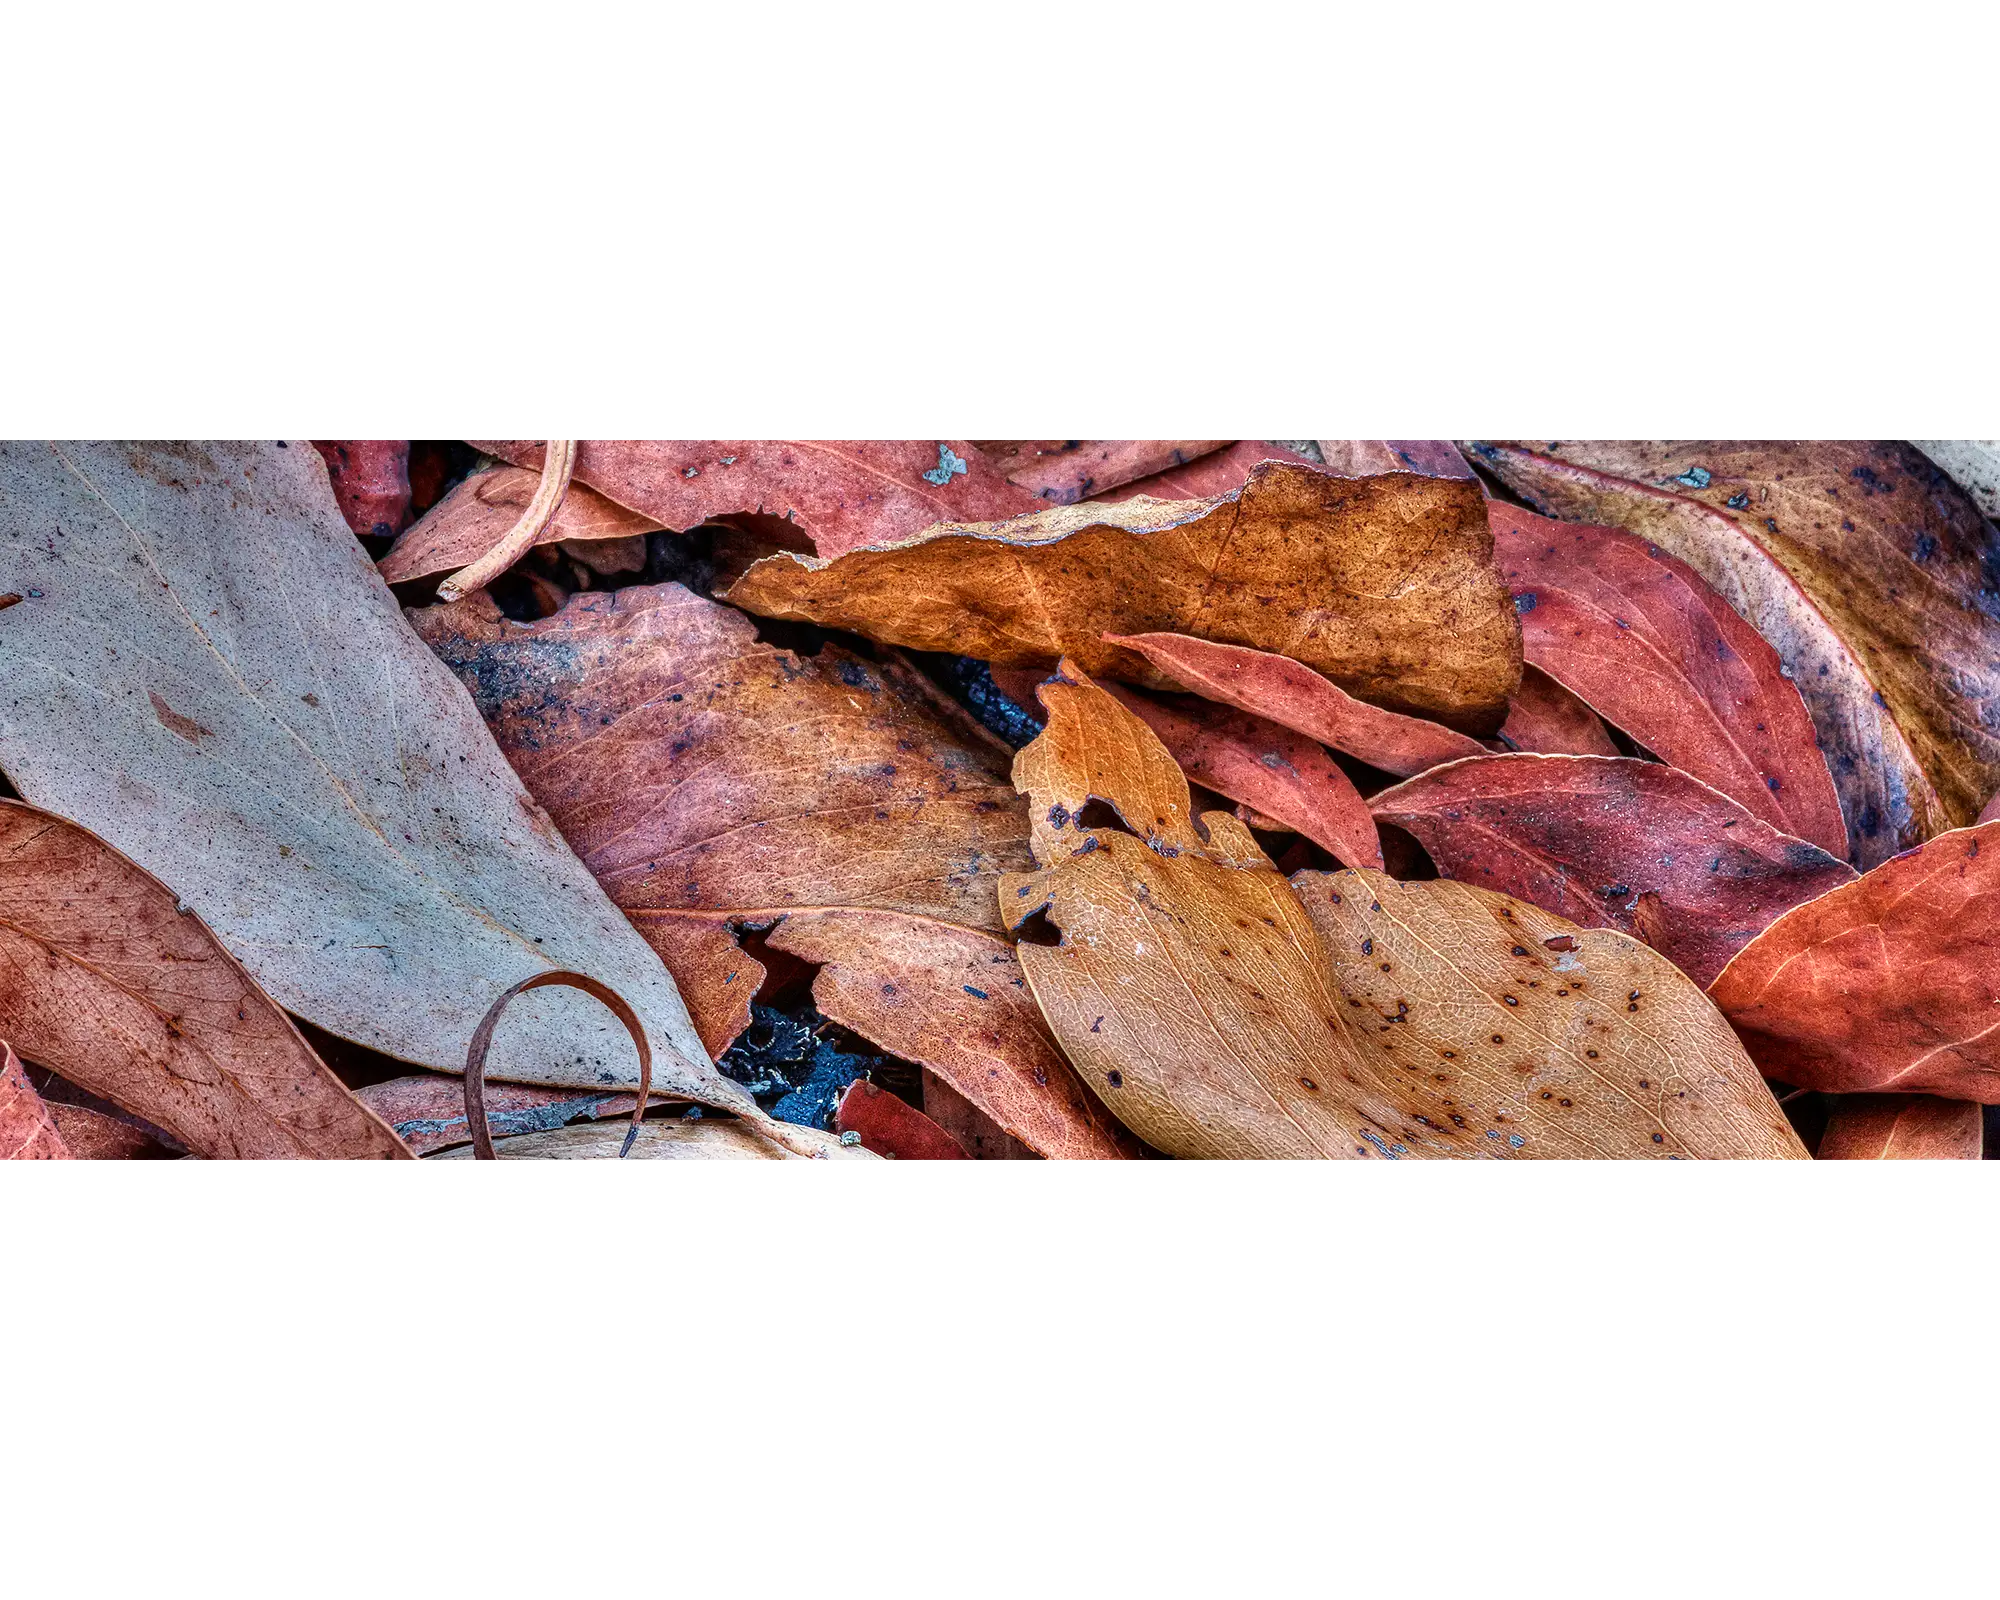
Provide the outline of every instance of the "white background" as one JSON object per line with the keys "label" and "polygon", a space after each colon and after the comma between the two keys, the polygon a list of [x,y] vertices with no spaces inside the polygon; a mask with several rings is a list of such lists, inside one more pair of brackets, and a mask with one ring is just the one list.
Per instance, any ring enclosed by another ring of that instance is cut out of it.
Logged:
{"label": "white background", "polygon": [[[178,435],[1139,436],[2000,436],[1991,148],[1995,26],[1959,6],[732,6],[728,8],[65,6],[9,18],[0,111],[0,430]],[[0,1168],[0,1587],[19,1595],[1118,1594],[1945,1594],[1992,1586],[1992,1168],[1270,1167],[431,1165],[409,1171],[185,1165]]]}

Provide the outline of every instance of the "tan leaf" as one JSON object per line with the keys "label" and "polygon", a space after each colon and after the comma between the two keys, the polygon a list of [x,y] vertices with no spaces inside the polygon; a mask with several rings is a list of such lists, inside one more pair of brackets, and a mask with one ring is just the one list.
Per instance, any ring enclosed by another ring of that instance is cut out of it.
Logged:
{"label": "tan leaf", "polygon": [[1969,824],[2000,781],[2000,622],[1991,599],[1991,533],[1972,502],[1914,448],[1899,441],[1605,441],[1544,447],[1495,442],[1470,446],[1503,481],[1551,515],[1627,528],[1688,564],[1774,646],[1806,702],[1840,794],[1857,866],[1869,867],[1949,827]]}
{"label": "tan leaf", "polygon": [[1967,493],[1988,518],[2000,518],[2000,440],[1911,441],[1928,457],[1951,476]]}
{"label": "tan leaf", "polygon": [[164,1129],[197,1154],[213,1158],[394,1158],[410,1154],[387,1126],[357,1101],[201,921],[162,884],[83,828],[19,802],[0,801],[0,1032],[38,1065]]}
{"label": "tan leaf", "polygon": [[[384,578],[394,583],[467,567],[490,549],[516,524],[534,496],[540,477],[538,472],[508,466],[470,475],[399,538],[378,566]],[[573,484],[555,514],[537,538],[537,544],[628,539],[658,529],[658,520],[626,509],[581,484]]]}
{"label": "tan leaf", "polygon": [[1206,500],[1084,503],[997,523],[940,525],[908,538],[859,548],[833,561],[781,553],[755,562],[724,597],[760,614],[813,621],[914,648],[951,651],[1006,665],[1041,666],[1067,653],[1085,670],[1152,687],[1170,685],[1143,657],[1101,635],[1170,632],[1273,651],[1303,662],[1360,698],[1476,732],[1496,730],[1521,673],[1519,622],[1495,568],[1483,501],[1475,483],[1402,474],[1345,480],[1297,463],[1260,464],[1241,490]]}
{"label": "tan leaf", "polygon": [[[464,1083],[460,1078],[431,1074],[416,1074],[356,1089],[354,1096],[389,1125],[419,1157],[472,1141],[472,1134],[466,1115]],[[496,1138],[554,1130],[577,1120],[629,1117],[637,1102],[632,1094],[579,1094],[575,1091],[506,1084],[488,1084],[483,1095],[491,1129]]]}
{"label": "tan leaf", "polygon": [[[585,1123],[495,1140],[498,1159],[567,1160],[612,1160],[623,1154],[626,1160],[781,1160],[807,1158],[876,1160],[876,1156],[859,1146],[845,1147],[837,1136],[807,1127],[786,1126],[790,1150],[754,1133],[741,1122],[718,1118],[693,1120],[648,1121],[641,1126],[628,1151],[623,1148],[630,1128],[624,1123]],[[473,1159],[470,1146],[456,1146],[425,1158],[432,1160]]]}
{"label": "tan leaf", "polygon": [[1821,1160],[1980,1160],[1983,1155],[1983,1108],[1978,1103],[1913,1094],[1855,1094],[1836,1097],[1814,1157]]}
{"label": "tan leaf", "polygon": [[[273,1000],[333,1033],[425,1067],[459,1071],[467,1041],[491,1000],[520,976],[560,966],[590,973],[632,999],[654,1040],[658,1091],[743,1109],[749,1098],[709,1066],[665,968],[588,876],[501,756],[462,689],[415,636],[335,507],[320,458],[305,444],[10,445],[0,446],[0,586],[34,596],[0,612],[0,675],[9,685],[0,761],[22,796],[91,827],[185,897]],[[593,1088],[630,1086],[634,1056],[614,1019],[581,994],[532,994],[511,1014],[496,1046],[495,1077]],[[84,706],[91,736],[76,736]]]}

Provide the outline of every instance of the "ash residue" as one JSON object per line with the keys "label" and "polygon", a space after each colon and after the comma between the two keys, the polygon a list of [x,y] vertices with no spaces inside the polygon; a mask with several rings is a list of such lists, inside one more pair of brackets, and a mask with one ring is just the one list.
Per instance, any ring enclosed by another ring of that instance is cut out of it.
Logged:
{"label": "ash residue", "polygon": [[966,708],[983,726],[1017,750],[1037,737],[1045,724],[1038,707],[1023,707],[1003,694],[994,683],[987,663],[969,657],[914,651],[908,653],[921,669]]}
{"label": "ash residue", "polygon": [[825,1022],[807,1001],[799,1018],[764,1004],[752,1005],[752,1024],[717,1063],[724,1074],[748,1088],[761,1106],[776,1119],[830,1131],[835,1110],[847,1087],[859,1078],[892,1075],[899,1063],[866,1051],[861,1041]]}

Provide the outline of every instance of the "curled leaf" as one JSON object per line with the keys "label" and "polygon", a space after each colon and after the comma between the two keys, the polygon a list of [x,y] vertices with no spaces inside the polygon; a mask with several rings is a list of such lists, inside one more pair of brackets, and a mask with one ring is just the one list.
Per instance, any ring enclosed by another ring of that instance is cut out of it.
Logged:
{"label": "curled leaf", "polygon": [[1778,832],[1717,791],[1676,769],[1627,758],[1506,754],[1440,766],[1373,797],[1374,814],[1416,836],[1444,875],[1538,904],[1583,925],[1618,928],[1654,946],[1702,985],[1765,926],[1794,905],[1854,880],[1853,869],[1812,844]]}
{"label": "curled leaf", "polygon": [[817,622],[915,648],[950,651],[1005,665],[1041,665],[1068,654],[1085,670],[1159,688],[1166,683],[1141,654],[1105,641],[1104,634],[1171,632],[1276,651],[1303,662],[1361,698],[1479,732],[1498,727],[1520,672],[1518,620],[1491,561],[1491,537],[1476,484],[1402,474],[1345,480],[1297,463],[1268,462],[1255,468],[1242,490],[1203,501],[1094,503],[1052,509],[1002,523],[945,525],[828,560],[781,553],[751,564],[724,598],[760,614]]}
{"label": "curled leaf", "polygon": [[[634,1132],[599,1123],[584,1123],[497,1140],[494,1153],[501,1160],[581,1160],[625,1158],[635,1160],[706,1160],[875,1159],[872,1153],[860,1147],[845,1148],[837,1136],[816,1129],[773,1123],[762,1134],[748,1122],[704,1116],[695,1120],[651,1121]],[[476,1159],[471,1146],[459,1146],[427,1158],[433,1160]],[[768,1132],[783,1132],[787,1142],[782,1145],[772,1142]]]}
{"label": "curled leaf", "polygon": [[[540,473],[506,465],[469,476],[403,534],[378,565],[383,577],[392,583],[413,580],[465,567],[497,546],[508,532],[520,524],[541,484]],[[658,529],[656,520],[618,505],[583,485],[573,482],[549,521],[536,536],[537,545],[568,541],[597,542],[632,538]]]}
{"label": "curled leaf", "polygon": [[1710,985],[1710,995],[1738,1029],[1763,1071],[1790,1084],[1837,1093],[1886,1090],[2000,1104],[2000,883],[2000,821],[1945,834],[1783,914],[1734,956]]}
{"label": "curled leaf", "polygon": [[1983,1155],[1983,1109],[1978,1103],[1913,1094],[1856,1094],[1837,1097],[1814,1157],[1821,1160],[1980,1160]]}
{"label": "curled leaf", "polygon": [[[389,1125],[419,1157],[472,1141],[462,1082],[456,1077],[424,1072],[355,1089],[355,1097]],[[630,1093],[588,1094],[579,1091],[487,1082],[482,1094],[492,1132],[500,1137],[553,1130],[579,1120],[616,1117],[630,1114],[636,1102]]]}

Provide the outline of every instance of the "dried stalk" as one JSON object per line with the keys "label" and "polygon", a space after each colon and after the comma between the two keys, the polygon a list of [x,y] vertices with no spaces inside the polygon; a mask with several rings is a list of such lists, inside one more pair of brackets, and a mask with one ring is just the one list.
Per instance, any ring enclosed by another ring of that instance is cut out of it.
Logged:
{"label": "dried stalk", "polygon": [[481,1021],[471,1041],[464,1070],[465,1104],[476,1160],[497,1160],[484,1103],[484,1071],[490,1041],[503,1012],[515,997],[531,989],[548,986],[572,987],[596,997],[620,1019],[637,1048],[640,1066],[637,1099],[628,1132],[619,1152],[621,1159],[632,1148],[647,1107],[652,1068],[650,1048],[642,1024],[628,1003],[615,991],[588,975],[562,970],[538,973],[513,985],[498,997]]}
{"label": "dried stalk", "polygon": [[579,440],[549,440],[546,445],[540,479],[531,501],[513,527],[483,556],[439,584],[439,600],[450,604],[486,586],[518,562],[533,546],[559,510],[571,483]]}

